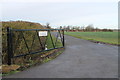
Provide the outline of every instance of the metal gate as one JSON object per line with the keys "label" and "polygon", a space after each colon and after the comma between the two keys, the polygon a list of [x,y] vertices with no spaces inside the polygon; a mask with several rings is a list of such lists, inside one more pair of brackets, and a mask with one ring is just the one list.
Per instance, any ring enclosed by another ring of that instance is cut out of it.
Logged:
{"label": "metal gate", "polygon": [[[7,30],[7,47],[8,61],[8,65],[11,65],[11,59],[14,58],[28,55],[32,54],[36,54],[42,52],[51,50],[55,49],[64,48],[65,43],[64,40],[64,30],[62,29],[13,29],[8,27]],[[48,33],[43,35],[41,33]],[[58,42],[59,44],[59,45],[57,44]]]}

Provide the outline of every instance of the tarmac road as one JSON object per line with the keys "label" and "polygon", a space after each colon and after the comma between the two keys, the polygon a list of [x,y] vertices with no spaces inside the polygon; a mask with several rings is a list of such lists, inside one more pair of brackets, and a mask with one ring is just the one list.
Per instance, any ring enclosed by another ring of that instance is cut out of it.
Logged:
{"label": "tarmac road", "polygon": [[6,76],[6,78],[117,78],[118,76],[118,48],[117,46],[101,44],[94,43],[89,41],[80,39],[65,35],[66,48],[65,49],[64,53],[59,56],[55,59],[51,61],[44,64],[33,67],[30,68],[26,70],[12,75]]}

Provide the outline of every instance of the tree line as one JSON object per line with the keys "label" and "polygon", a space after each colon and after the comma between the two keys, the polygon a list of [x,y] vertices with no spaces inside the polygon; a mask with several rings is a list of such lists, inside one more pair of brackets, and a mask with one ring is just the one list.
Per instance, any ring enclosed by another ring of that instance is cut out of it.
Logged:
{"label": "tree line", "polygon": [[[103,28],[105,29],[101,29],[93,26],[93,24],[89,24],[88,26],[68,26],[70,25],[66,26],[61,26],[56,29],[63,29],[67,32],[111,32],[116,31],[118,30]],[[43,27],[49,29],[53,29],[50,25],[50,23],[46,23],[46,25],[43,25]]]}
{"label": "tree line", "polygon": [[64,29],[67,33],[67,31],[76,32],[98,32],[102,31],[107,32],[113,32],[113,29],[100,29],[96,27],[96,28],[91,24],[89,25],[85,27],[86,26],[80,26],[82,27],[78,26],[60,26],[60,29]]}

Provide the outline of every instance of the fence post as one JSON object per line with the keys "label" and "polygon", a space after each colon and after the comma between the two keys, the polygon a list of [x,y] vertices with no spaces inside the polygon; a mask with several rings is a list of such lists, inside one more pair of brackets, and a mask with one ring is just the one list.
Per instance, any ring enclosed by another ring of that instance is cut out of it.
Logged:
{"label": "fence post", "polygon": [[11,65],[11,59],[13,54],[12,41],[12,35],[11,28],[7,27],[7,49],[8,59],[8,63],[6,64]]}

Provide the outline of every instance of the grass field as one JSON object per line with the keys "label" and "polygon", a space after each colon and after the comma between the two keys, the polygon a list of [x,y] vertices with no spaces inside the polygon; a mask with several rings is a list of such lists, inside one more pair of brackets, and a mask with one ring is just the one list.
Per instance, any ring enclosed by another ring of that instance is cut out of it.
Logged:
{"label": "grass field", "polygon": [[69,35],[74,37],[88,40],[97,41],[98,41],[111,44],[116,44],[120,44],[120,43],[118,43],[118,32],[65,32],[66,35]]}

